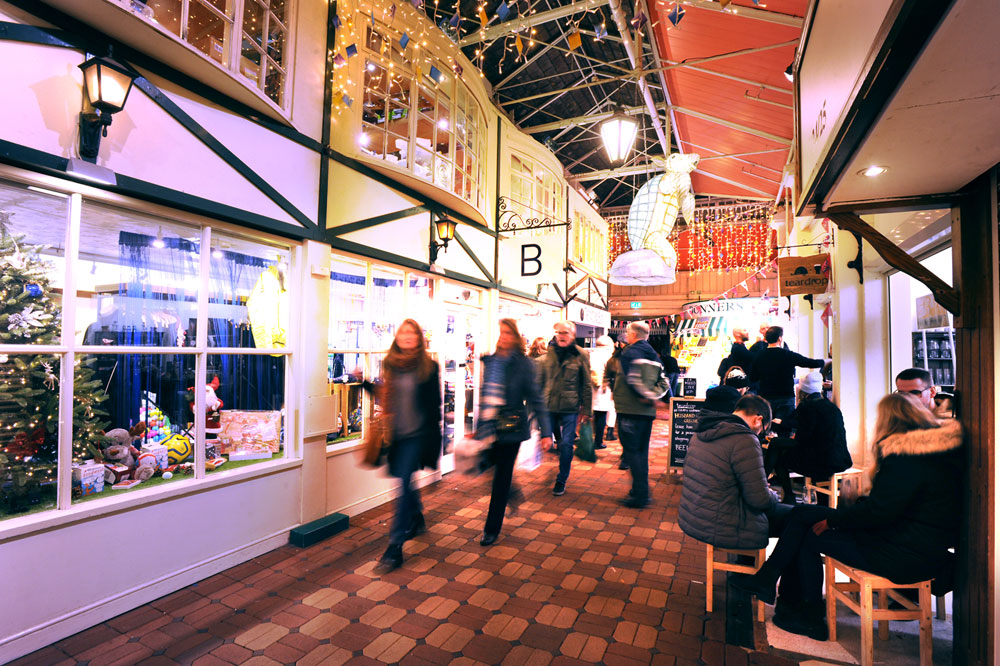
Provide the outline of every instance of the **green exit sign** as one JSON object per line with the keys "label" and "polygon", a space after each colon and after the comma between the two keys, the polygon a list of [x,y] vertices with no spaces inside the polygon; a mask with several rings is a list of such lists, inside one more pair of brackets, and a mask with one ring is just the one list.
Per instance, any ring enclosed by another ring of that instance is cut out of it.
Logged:
{"label": "green exit sign", "polygon": [[636,301],[631,301],[630,304],[631,309],[641,309],[642,307],[642,302]]}

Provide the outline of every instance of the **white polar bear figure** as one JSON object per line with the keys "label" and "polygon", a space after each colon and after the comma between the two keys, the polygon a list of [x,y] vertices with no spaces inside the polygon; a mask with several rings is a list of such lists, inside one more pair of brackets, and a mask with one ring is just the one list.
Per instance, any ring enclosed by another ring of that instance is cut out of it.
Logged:
{"label": "white polar bear figure", "polygon": [[697,154],[684,154],[674,153],[665,158],[665,173],[650,180],[639,191],[630,208],[628,223],[628,234],[633,250],[622,254],[615,261],[610,271],[609,280],[612,284],[633,285],[669,284],[675,281],[676,253],[668,239],[680,211],[684,214],[685,220],[693,222],[695,199],[691,187],[690,173],[694,170],[700,158]]}

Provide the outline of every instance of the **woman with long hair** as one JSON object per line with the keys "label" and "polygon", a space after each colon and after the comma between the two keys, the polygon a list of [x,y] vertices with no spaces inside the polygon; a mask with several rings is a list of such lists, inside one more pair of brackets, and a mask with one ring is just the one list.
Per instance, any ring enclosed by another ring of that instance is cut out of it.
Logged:
{"label": "woman with long hair", "polygon": [[480,397],[480,407],[476,439],[491,443],[491,458],[494,465],[494,473],[490,504],[480,545],[490,546],[498,539],[501,530],[510,492],[514,466],[521,443],[530,438],[529,409],[541,428],[541,447],[551,445],[551,431],[545,407],[537,381],[534,363],[525,356],[525,347],[516,322],[506,317],[500,321],[498,342],[494,353],[483,357],[483,376]]}
{"label": "woman with long hair", "polygon": [[833,509],[806,504],[795,507],[773,553],[756,574],[737,578],[733,583],[766,603],[775,604],[775,585],[779,577],[786,578],[773,622],[782,629],[822,640],[826,640],[825,605],[822,600],[823,570],[820,555],[824,553],[847,565],[890,579],[894,583],[907,584],[948,575],[951,561],[949,550],[957,544],[963,464],[961,426],[955,421],[939,421],[912,395],[896,392],[879,401],[873,442],[870,493],[854,504]]}
{"label": "woman with long hair", "polygon": [[412,319],[405,319],[397,329],[393,342],[383,360],[379,384],[364,382],[365,389],[374,393],[381,408],[389,445],[387,459],[390,474],[400,479],[401,494],[397,500],[389,537],[389,544],[380,561],[380,567],[389,570],[397,569],[403,562],[402,546],[405,541],[423,533],[426,525],[418,489],[411,485],[411,476],[422,468],[436,469],[442,448],[441,415],[441,390],[439,365],[429,355],[422,327]]}

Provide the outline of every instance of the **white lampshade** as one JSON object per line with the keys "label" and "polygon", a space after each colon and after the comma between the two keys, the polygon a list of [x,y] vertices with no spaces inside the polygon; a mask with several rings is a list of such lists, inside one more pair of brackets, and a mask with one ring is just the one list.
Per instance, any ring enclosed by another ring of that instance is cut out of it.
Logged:
{"label": "white lampshade", "polygon": [[624,160],[634,144],[637,127],[637,122],[625,114],[623,110],[618,108],[612,117],[602,123],[601,128],[602,139],[610,160],[613,163]]}
{"label": "white lampshade", "polygon": [[107,113],[116,113],[123,108],[133,83],[133,75],[128,69],[113,59],[106,57],[93,57],[79,66],[83,72],[86,91],[90,104],[101,111]]}

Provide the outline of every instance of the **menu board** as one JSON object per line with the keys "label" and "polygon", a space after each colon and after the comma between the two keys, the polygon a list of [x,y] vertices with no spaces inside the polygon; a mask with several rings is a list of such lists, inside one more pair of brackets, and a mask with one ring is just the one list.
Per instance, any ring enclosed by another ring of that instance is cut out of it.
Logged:
{"label": "menu board", "polygon": [[695,432],[701,409],[705,401],[701,399],[681,398],[670,398],[670,422],[669,426],[670,440],[670,459],[669,464],[670,468],[679,468],[683,466],[687,451],[689,441]]}

